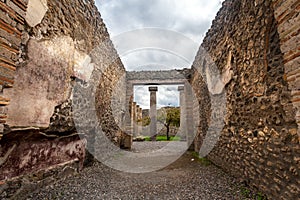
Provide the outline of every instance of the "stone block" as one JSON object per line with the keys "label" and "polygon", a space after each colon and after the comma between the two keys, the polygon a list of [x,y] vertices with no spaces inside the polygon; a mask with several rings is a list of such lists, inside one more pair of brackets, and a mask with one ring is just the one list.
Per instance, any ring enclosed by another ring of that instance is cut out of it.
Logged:
{"label": "stone block", "polygon": [[26,13],[25,19],[30,26],[33,27],[40,23],[44,17],[48,9],[47,4],[47,0],[29,0],[28,5],[28,7]]}
{"label": "stone block", "polygon": [[123,143],[122,148],[127,149],[131,149],[133,141],[133,136],[128,134],[124,134]]}

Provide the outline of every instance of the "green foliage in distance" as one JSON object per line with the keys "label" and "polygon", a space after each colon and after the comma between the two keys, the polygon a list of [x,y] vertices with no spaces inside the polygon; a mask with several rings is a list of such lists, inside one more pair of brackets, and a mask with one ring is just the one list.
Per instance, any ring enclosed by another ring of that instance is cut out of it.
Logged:
{"label": "green foliage in distance", "polygon": [[179,127],[180,125],[180,108],[178,107],[165,107],[158,110],[157,117],[158,122],[162,123],[166,128],[167,130],[166,134],[167,138],[167,140],[170,140],[169,132],[170,130],[170,126],[174,126]]}

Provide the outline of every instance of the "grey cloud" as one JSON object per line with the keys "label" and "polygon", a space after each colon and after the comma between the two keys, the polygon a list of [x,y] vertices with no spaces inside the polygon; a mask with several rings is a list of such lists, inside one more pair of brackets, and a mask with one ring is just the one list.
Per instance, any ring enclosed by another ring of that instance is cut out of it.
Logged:
{"label": "grey cloud", "polygon": [[[191,0],[185,1],[171,0],[96,0],[96,4],[107,27],[113,42],[127,70],[154,70],[165,69],[190,67],[193,61],[204,35],[209,27],[223,0]],[[171,89],[159,88],[158,97],[158,106],[174,105],[178,105],[178,94],[177,87],[175,86]],[[149,107],[149,96],[148,87],[138,88],[135,94],[135,100],[144,108]],[[161,28],[151,32],[147,27],[152,27]]]}
{"label": "grey cloud", "polygon": [[135,30],[123,33],[119,35],[111,38],[115,45],[121,55],[129,51],[132,51],[137,49],[154,48],[172,52],[181,55],[188,60],[192,60],[190,59],[194,58],[190,55],[191,51],[196,51],[200,45],[193,41],[193,40],[178,32],[173,31],[164,29],[154,28],[145,28],[143,29]]}
{"label": "grey cloud", "polygon": [[151,70],[166,70],[175,69],[173,68],[179,69],[189,67],[191,66],[191,63],[175,55],[162,52],[158,51],[154,51],[146,50],[148,51],[143,51],[135,52],[126,56],[121,58],[123,62],[123,63],[127,65],[127,70],[130,71]]}
{"label": "grey cloud", "polygon": [[[160,21],[157,21],[157,18],[153,16],[158,10],[156,1],[131,0],[114,0],[110,1],[98,1],[97,4],[98,4],[102,14],[102,16],[107,23],[114,22],[109,25],[111,29],[115,33],[119,33],[130,30],[138,28],[148,27],[155,26],[162,26],[166,25]],[[161,14],[160,17],[164,17]],[[105,20],[109,18],[111,20]],[[168,21],[167,19],[162,21]]]}
{"label": "grey cloud", "polygon": [[181,23],[177,23],[176,26],[175,25],[177,31],[181,32],[195,40],[195,42],[200,43],[203,38],[202,38],[205,34],[208,29],[209,29],[211,25],[211,21],[209,20],[204,20],[199,23],[199,21],[195,20],[185,20],[185,21]]}
{"label": "grey cloud", "polygon": [[96,2],[109,29],[113,36],[123,32],[139,28],[152,27],[158,27],[180,32],[188,35],[192,37],[192,39],[197,40],[205,33],[212,19],[211,15],[214,16],[209,9],[210,9],[210,5],[218,5],[218,0],[210,1],[198,0],[197,3],[198,7],[194,8],[199,10],[199,14],[196,16],[183,8],[179,7],[182,6],[178,0],[154,0],[150,1],[142,0],[104,0],[102,1],[96,1]]}
{"label": "grey cloud", "polygon": [[[123,54],[128,54],[128,51],[136,50],[140,48],[153,47],[159,48],[172,51],[182,56],[192,63],[203,36],[210,25],[214,14],[211,7],[215,7],[215,13],[218,8],[219,0],[192,0],[186,3],[176,0],[146,0],[95,0],[98,6],[105,22],[112,37],[113,42],[117,50],[121,57],[125,57]],[[125,67],[133,67],[131,60],[135,60],[133,56],[126,56],[124,63]],[[149,62],[150,58],[159,58],[152,53],[149,53],[146,64]],[[143,29],[147,27],[156,27],[161,29],[154,29]],[[149,63],[158,63],[155,59]],[[171,62],[174,58],[169,56]],[[141,61],[138,65],[143,65]],[[187,65],[183,67],[191,67]],[[163,59],[167,58],[164,55]],[[190,4],[194,6],[187,6]]]}
{"label": "grey cloud", "polygon": [[160,29],[154,28],[146,28],[127,32],[112,38],[122,60],[124,64],[128,70],[132,70],[133,67],[138,66],[143,66],[147,65],[151,63],[157,64],[163,66],[172,66],[178,68],[190,67],[197,51],[199,45],[189,38],[184,35],[174,31]]}

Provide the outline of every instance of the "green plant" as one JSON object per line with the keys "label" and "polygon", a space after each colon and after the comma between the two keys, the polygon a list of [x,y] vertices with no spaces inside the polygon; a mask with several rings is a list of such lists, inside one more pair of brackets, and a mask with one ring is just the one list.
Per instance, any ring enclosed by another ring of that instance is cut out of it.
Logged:
{"label": "green plant", "polygon": [[148,126],[149,125],[151,121],[149,116],[145,116],[147,117],[143,117],[142,119],[138,120],[138,122],[142,122],[142,126]]}
{"label": "green plant", "polygon": [[244,186],[240,187],[240,189],[241,193],[244,198],[253,198],[254,196],[255,200],[267,200],[267,198],[260,192],[256,193],[256,194],[252,192],[251,191],[250,189]]}
{"label": "green plant", "polygon": [[150,136],[144,136],[144,141],[151,141],[151,140]]}
{"label": "green plant", "polygon": [[178,107],[165,107],[158,110],[157,121],[161,123],[165,126],[167,130],[166,131],[166,136],[167,140],[171,140],[171,138],[169,134],[171,125],[172,126],[179,127],[180,125],[180,108]]}
{"label": "green plant", "polygon": [[249,189],[245,187],[241,187],[241,193],[243,196],[247,198],[250,197],[250,190]]}
{"label": "green plant", "polygon": [[169,140],[174,141],[180,141],[182,139],[178,136],[171,136],[171,139]]}
{"label": "green plant", "polygon": [[259,193],[256,194],[256,200],[266,200],[267,199],[263,194],[259,192]]}
{"label": "green plant", "polygon": [[199,162],[203,165],[206,166],[208,166],[212,164],[210,160],[205,157],[199,157],[199,153],[193,151],[192,153],[191,151],[191,155]]}
{"label": "green plant", "polygon": [[[168,140],[167,136],[156,136],[156,141],[168,141]],[[170,139],[170,141],[179,141],[182,139],[178,136],[171,136]]]}

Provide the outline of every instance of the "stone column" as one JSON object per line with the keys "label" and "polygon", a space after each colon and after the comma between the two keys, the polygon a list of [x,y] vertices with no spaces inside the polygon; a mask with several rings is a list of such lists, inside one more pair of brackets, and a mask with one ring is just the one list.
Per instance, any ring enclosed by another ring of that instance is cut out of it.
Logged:
{"label": "stone column", "polygon": [[134,132],[135,136],[138,136],[139,134],[139,130],[138,129],[139,123],[138,125],[139,121],[139,112],[140,108],[139,105],[136,105],[135,110],[135,119],[134,128]]}
{"label": "stone column", "polygon": [[126,94],[126,103],[125,120],[125,131],[127,135],[133,135],[132,118],[132,111],[133,93],[133,85],[131,83],[127,83]]}
{"label": "stone column", "polygon": [[137,107],[136,102],[134,102],[132,103],[131,116],[131,123],[132,131],[134,138],[136,135],[136,131],[135,133],[136,129],[136,105]]}
{"label": "stone column", "polygon": [[142,133],[143,128],[142,130],[143,122],[142,121],[143,117],[142,112],[142,108],[139,108],[139,113],[138,111],[139,114],[138,119],[139,117],[138,130],[138,135],[141,135]]}
{"label": "stone column", "polygon": [[186,83],[184,87],[185,99],[185,111],[186,129],[187,142],[189,145],[189,150],[194,150],[194,144],[195,132],[194,127],[193,108],[193,97],[191,85],[188,83]]}
{"label": "stone column", "polygon": [[149,87],[150,95],[150,121],[151,119],[150,126],[150,130],[151,140],[154,141],[155,141],[157,132],[157,118],[156,101],[156,93],[158,90],[158,88],[156,87]]}
{"label": "stone column", "polygon": [[187,130],[186,123],[186,114],[185,99],[184,86],[180,86],[179,85],[178,90],[180,93],[180,129],[179,136],[180,136],[182,140],[186,140],[186,135],[187,133],[186,128]]}

